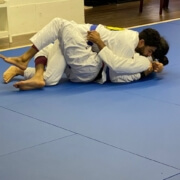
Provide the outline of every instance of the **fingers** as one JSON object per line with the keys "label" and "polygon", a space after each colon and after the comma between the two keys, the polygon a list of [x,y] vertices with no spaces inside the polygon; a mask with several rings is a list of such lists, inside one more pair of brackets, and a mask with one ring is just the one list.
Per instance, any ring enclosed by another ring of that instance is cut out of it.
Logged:
{"label": "fingers", "polygon": [[151,63],[148,69],[146,70],[151,73],[152,71],[153,73],[154,68],[153,70],[153,66],[152,63]]}
{"label": "fingers", "polygon": [[99,36],[100,36],[98,32],[93,30],[94,31],[87,31],[87,36],[96,36],[94,37]]}
{"label": "fingers", "polygon": [[100,34],[96,31],[87,31],[87,40],[93,42],[93,43],[97,43],[100,39]]}
{"label": "fingers", "polygon": [[148,68],[147,73],[149,74],[153,72],[153,67],[151,63],[151,66]]}
{"label": "fingers", "polygon": [[145,71],[144,72],[145,76],[147,76],[153,72],[153,67],[152,63],[151,63],[149,68]]}
{"label": "fingers", "polygon": [[164,67],[162,63],[157,62],[153,62],[153,68],[154,72],[158,73],[162,72]]}

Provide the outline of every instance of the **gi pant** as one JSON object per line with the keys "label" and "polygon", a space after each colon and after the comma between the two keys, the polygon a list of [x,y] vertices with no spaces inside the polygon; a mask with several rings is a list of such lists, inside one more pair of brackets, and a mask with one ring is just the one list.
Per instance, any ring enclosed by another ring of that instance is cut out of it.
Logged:
{"label": "gi pant", "polygon": [[[32,43],[40,50],[36,55],[35,58],[39,56],[43,56],[47,57],[48,61],[46,70],[44,73],[44,79],[47,85],[54,85],[58,83],[64,72],[65,72],[67,76],[71,81],[76,82],[88,82],[94,80],[98,74],[102,66],[102,63],[96,52],[92,52],[92,47],[87,45],[87,39],[86,41],[87,32],[91,25],[89,24],[79,25],[74,22],[70,22],[66,20],[58,18],[55,18],[46,26],[34,36],[31,39]],[[24,74],[26,78],[31,78],[35,71],[31,68],[27,68]],[[54,42],[54,44],[50,43]]]}

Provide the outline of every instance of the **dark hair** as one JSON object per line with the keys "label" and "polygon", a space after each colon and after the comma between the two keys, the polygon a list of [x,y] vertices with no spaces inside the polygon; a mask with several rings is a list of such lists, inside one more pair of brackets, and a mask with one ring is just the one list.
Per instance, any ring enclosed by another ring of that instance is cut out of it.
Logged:
{"label": "dark hair", "polygon": [[159,32],[156,30],[151,28],[147,28],[145,29],[139,33],[139,37],[140,41],[142,39],[144,39],[145,43],[145,45],[149,46],[158,47],[158,46],[160,42],[161,37],[160,36]]}
{"label": "dark hair", "polygon": [[169,49],[169,45],[167,41],[166,41],[164,37],[161,37],[159,46],[158,46],[156,50],[153,54],[153,59],[155,59],[162,63],[163,65],[167,65],[169,62],[168,58],[166,56],[167,52],[168,54]]}

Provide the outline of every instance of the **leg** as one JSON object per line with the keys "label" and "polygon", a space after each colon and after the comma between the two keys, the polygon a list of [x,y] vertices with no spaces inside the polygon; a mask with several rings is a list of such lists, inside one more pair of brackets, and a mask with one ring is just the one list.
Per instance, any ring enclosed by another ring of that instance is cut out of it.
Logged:
{"label": "leg", "polygon": [[[59,42],[57,41],[53,44],[51,44],[42,50],[37,53],[35,57],[36,65],[36,70],[34,73],[33,69],[27,68],[29,69],[25,70],[24,75],[25,79],[29,79],[27,80],[18,82],[14,84],[15,87],[20,89],[21,90],[29,90],[41,88],[45,86],[46,85],[56,85],[59,81],[62,76],[63,73],[66,66],[66,63],[62,54],[61,50],[59,46]],[[45,62],[47,59],[47,66],[45,71],[46,62]]]}
{"label": "leg", "polygon": [[[6,62],[14,65],[24,70],[26,69],[30,60],[37,52],[56,40],[57,39],[61,36],[61,29],[66,21],[67,23],[68,21],[63,19],[57,18],[54,19],[40,31],[30,39],[35,46],[32,47],[26,52],[22,55],[18,57],[13,57],[11,58],[0,55],[0,59],[1,58]],[[37,48],[34,48],[35,47]]]}
{"label": "leg", "polygon": [[70,70],[68,76],[69,79],[74,82],[88,82],[93,81],[96,77],[99,71],[102,66],[102,62],[98,56],[97,53],[93,52],[90,46],[88,46],[86,41],[83,37],[81,33],[79,31],[76,25],[69,23],[67,26],[62,29],[61,47],[63,51],[64,56],[67,63],[70,67]]}
{"label": "leg", "polygon": [[143,9],[143,0],[140,0],[139,12],[142,13]]}
{"label": "leg", "polygon": [[55,42],[48,55],[48,58],[46,70],[44,73],[44,79],[47,86],[50,86],[55,85],[59,83],[59,81],[64,73],[66,66],[66,62],[63,55],[61,50],[60,47],[59,40],[55,41]]}
{"label": "leg", "polygon": [[23,81],[18,82],[14,84],[15,89],[16,88],[19,88],[21,90],[28,90],[37,89],[41,88],[45,86],[45,82],[43,77],[44,69],[45,68],[43,64],[38,64],[36,67],[36,71],[34,76],[30,79]]}
{"label": "leg", "polygon": [[163,7],[164,1],[165,0],[160,0],[160,6],[159,13],[161,16]]}
{"label": "leg", "polygon": [[3,77],[3,79],[5,83],[9,83],[11,80],[12,79],[16,76],[20,75],[23,76],[24,76],[24,70],[21,69],[15,66],[11,66],[4,72]]}
{"label": "leg", "polygon": [[[50,49],[51,45],[49,45],[49,46],[45,48],[39,52],[37,54],[35,57],[35,68],[27,68],[24,72],[24,76],[26,80],[22,81],[20,81],[14,84],[14,87],[19,88],[21,90],[29,90],[41,88],[45,86],[45,84],[43,76],[44,70],[47,62],[47,58],[44,56],[43,56],[44,54],[48,55],[48,50]],[[40,56],[37,56],[38,55]]]}
{"label": "leg", "polygon": [[[66,65],[66,63],[63,55],[59,45],[59,41],[57,39],[54,44],[51,44],[46,47],[40,51],[35,55],[35,61],[40,57],[45,57],[47,61],[47,66],[45,63],[46,68],[43,75],[44,76],[45,84],[46,86],[50,86],[58,84],[64,72]],[[32,75],[33,75],[32,71],[28,69],[24,73],[25,79],[29,79],[33,77]]]}
{"label": "leg", "polygon": [[33,56],[37,53],[37,49],[32,46],[31,48],[22,55],[17,57],[6,57],[0,54],[0,58],[1,58],[6,62],[14,65],[18,67],[23,70],[25,70],[27,67],[29,62]]}
{"label": "leg", "polygon": [[52,43],[56,40],[61,38],[61,30],[65,25],[65,24],[70,22],[64,19],[58,18],[54,18],[52,21],[43,28],[29,40],[35,45],[37,49],[41,50],[42,49],[51,43]]}
{"label": "leg", "polygon": [[[4,82],[6,83],[10,82],[10,80],[14,77],[18,75],[21,75],[25,77],[25,79],[29,79],[33,77],[35,74],[35,70],[31,68],[27,68],[26,70],[22,70],[22,68],[20,69],[21,68],[14,66],[12,66],[6,70],[3,75]],[[32,55],[31,52],[31,50],[30,50],[28,51],[23,55],[19,57],[8,58],[4,57],[6,59],[14,60],[20,62],[21,62],[21,59],[29,59],[30,55],[31,54],[31,57],[34,53],[32,51]],[[37,54],[35,57],[42,56],[46,56],[47,58],[50,49],[52,46],[52,44],[48,46],[39,52]]]}
{"label": "leg", "polygon": [[168,9],[169,1],[170,0],[164,0],[163,7],[166,11]]}

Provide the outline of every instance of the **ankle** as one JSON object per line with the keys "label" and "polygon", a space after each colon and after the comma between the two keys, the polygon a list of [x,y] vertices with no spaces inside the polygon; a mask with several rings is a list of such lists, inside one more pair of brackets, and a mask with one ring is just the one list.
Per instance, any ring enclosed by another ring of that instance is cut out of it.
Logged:
{"label": "ankle", "polygon": [[24,76],[24,70],[23,70],[19,68],[16,69],[18,70],[16,70],[18,75]]}

